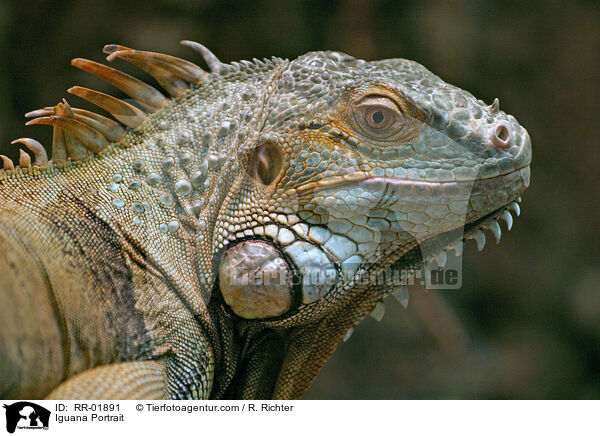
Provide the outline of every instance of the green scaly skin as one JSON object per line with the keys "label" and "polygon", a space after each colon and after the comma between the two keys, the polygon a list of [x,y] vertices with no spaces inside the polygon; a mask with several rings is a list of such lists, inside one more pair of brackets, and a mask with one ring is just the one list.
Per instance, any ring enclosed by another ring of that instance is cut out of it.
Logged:
{"label": "green scaly skin", "polygon": [[[413,268],[472,237],[482,244],[482,228],[499,232],[497,218],[504,217],[528,185],[531,144],[526,131],[511,116],[446,83],[415,62],[399,59],[367,62],[336,52],[311,52],[292,61],[278,59],[226,65],[208,57],[213,70],[182,93],[107,148],[80,161],[0,171],[0,264],[2,315],[0,346],[0,398],[298,398],[308,387],[341,339],[394,289],[360,279],[390,268]],[[271,268],[279,284],[237,285],[232,279]],[[325,283],[309,278],[314,273],[325,275]]]}

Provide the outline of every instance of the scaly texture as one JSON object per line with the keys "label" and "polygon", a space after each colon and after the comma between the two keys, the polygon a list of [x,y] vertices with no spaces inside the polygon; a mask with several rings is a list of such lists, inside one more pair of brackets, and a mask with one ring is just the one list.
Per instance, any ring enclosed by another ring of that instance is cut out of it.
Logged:
{"label": "scaly texture", "polygon": [[51,160],[38,142],[28,138],[17,139],[36,155],[34,161],[23,150],[17,167],[5,157],[0,177],[0,270],[3,313],[0,346],[0,397],[103,398],[297,398],[305,391],[338,343],[368,314],[383,317],[383,298],[392,293],[406,304],[405,288],[378,284],[377,279],[390,271],[411,270],[431,260],[443,266],[448,248],[461,252],[463,239],[475,239],[480,250],[485,243],[484,228],[500,239],[499,217],[512,226],[511,209],[518,214],[520,196],[529,184],[531,148],[528,134],[513,117],[501,111],[497,99],[489,107],[466,92],[447,84],[417,63],[401,59],[366,62],[338,52],[311,52],[292,61],[280,59],[224,64],[200,44],[183,41],[203,56],[211,72],[176,57],[113,45],[104,47],[110,61],[120,58],[152,74],[171,97],[129,76],[91,61],[75,58],[73,65],[99,76],[132,96],[137,105],[78,86],[68,91],[109,111],[123,126],[107,117],[70,106],[67,101],[29,113],[30,124],[49,124],[54,130]]}

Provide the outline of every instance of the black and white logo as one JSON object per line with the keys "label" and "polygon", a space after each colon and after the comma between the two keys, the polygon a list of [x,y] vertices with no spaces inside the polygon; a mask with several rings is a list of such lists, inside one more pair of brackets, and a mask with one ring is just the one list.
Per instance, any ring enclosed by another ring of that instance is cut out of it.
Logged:
{"label": "black and white logo", "polygon": [[6,428],[9,433],[14,433],[16,429],[48,429],[49,421],[51,412],[43,407],[31,402],[21,401],[8,405],[4,405],[6,417]]}

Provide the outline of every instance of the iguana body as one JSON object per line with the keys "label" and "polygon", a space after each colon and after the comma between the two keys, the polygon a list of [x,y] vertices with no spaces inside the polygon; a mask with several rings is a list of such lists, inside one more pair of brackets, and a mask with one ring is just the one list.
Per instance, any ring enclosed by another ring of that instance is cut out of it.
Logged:
{"label": "iguana body", "polygon": [[415,62],[397,59],[368,63],[337,52],[312,52],[292,61],[277,59],[224,65],[201,45],[191,44],[203,54],[212,72],[175,58],[108,45],[106,51],[146,69],[172,95],[169,99],[141,82],[85,60],[72,62],[129,92],[145,111],[82,88],[68,90],[107,109],[128,128],[62,104],[32,113],[33,123],[54,125],[53,157],[49,164],[35,141],[21,140],[37,154],[34,165],[23,152],[17,169],[8,162],[0,173],[0,271],[3,316],[0,343],[0,398],[106,398],[296,398],[304,392],[344,335],[394,290],[363,279],[391,267],[412,268],[420,264],[419,242],[426,258],[463,242],[453,231],[466,223],[464,236],[482,242],[481,228],[489,228],[499,238],[498,216],[512,222],[508,208],[528,186],[531,145],[526,131],[510,116],[437,78]]}

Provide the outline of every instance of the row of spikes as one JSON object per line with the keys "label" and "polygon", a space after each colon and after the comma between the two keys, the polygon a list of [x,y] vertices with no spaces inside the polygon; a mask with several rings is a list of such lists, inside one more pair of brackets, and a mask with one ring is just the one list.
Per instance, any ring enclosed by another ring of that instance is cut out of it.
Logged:
{"label": "row of spikes", "polygon": [[[58,165],[64,165],[68,159],[79,160],[85,159],[91,152],[99,153],[108,147],[109,142],[116,142],[126,133],[126,129],[119,123],[109,118],[83,109],[73,108],[64,100],[55,106],[29,112],[25,116],[32,119],[25,125],[44,124],[53,126],[52,162]],[[188,61],[168,55],[152,52],[135,50],[124,46],[111,44],[104,47],[104,53],[108,54],[107,61],[120,58],[142,69],[155,78],[160,85],[173,97],[177,97],[205,78],[208,73],[198,66]],[[154,113],[166,105],[170,101],[160,91],[142,81],[120,71],[99,63],[77,57],[71,61],[72,65],[95,75],[111,84],[133,98],[140,106],[149,112]],[[147,113],[133,105],[109,95],[83,87],[76,86],[68,89],[69,93],[82,98],[102,108],[127,127],[136,129],[147,117]],[[216,73],[227,71],[229,67],[220,62],[214,54],[201,44],[191,41],[180,41],[184,45],[190,47],[202,55],[211,72]],[[29,138],[19,138],[11,143],[25,145],[34,155],[33,166],[46,167],[49,161],[43,146],[36,140]],[[21,148],[18,167],[27,168],[32,167],[31,157]],[[15,166],[11,159],[0,154],[5,170],[14,170]]]}

